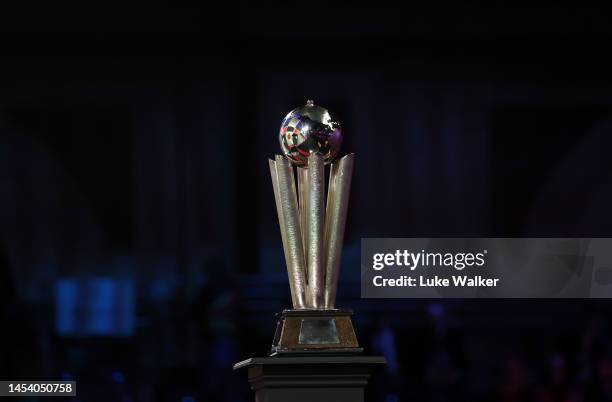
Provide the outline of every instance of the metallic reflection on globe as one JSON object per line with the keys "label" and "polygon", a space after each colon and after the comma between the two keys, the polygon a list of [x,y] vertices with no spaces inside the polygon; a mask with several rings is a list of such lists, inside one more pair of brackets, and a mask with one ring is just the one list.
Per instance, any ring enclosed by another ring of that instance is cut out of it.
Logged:
{"label": "metallic reflection on globe", "polygon": [[297,108],[288,113],[281,125],[279,135],[279,141],[283,153],[295,166],[306,166],[311,153],[321,153],[326,164],[330,163],[339,152],[342,140],[341,130],[339,122],[333,119],[328,110],[322,107],[315,105],[309,100],[306,105]]}

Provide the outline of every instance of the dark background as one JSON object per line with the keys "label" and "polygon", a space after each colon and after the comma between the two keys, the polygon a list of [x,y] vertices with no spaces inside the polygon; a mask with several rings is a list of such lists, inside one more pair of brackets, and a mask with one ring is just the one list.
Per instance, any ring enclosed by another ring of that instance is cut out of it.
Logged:
{"label": "dark background", "polygon": [[[278,150],[277,129],[284,114],[309,99],[332,110],[343,124],[344,151],[357,153],[338,304],[354,308],[359,339],[370,353],[384,354],[390,363],[369,388],[371,401],[612,401],[612,361],[608,323],[612,304],[605,300],[532,301],[528,300],[359,301],[359,240],[371,236],[612,236],[612,72],[609,14],[594,8],[534,6],[519,9],[504,1],[482,7],[471,1],[452,6],[442,3],[334,2],[254,2],[146,4],[75,3],[70,5],[22,3],[2,7],[0,50],[0,377],[4,380],[77,380],[80,401],[251,401],[246,378],[230,371],[233,362],[267,351],[273,333],[274,313],[289,305],[288,287],[267,161]],[[58,324],[62,312],[73,318],[70,331]],[[76,283],[76,290],[63,293],[61,283]]]}

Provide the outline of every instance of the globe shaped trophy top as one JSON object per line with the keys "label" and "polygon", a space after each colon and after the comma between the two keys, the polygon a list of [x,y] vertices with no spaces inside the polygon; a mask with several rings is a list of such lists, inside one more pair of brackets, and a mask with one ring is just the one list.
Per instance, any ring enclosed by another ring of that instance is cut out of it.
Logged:
{"label": "globe shaped trophy top", "polygon": [[330,164],[339,152],[342,142],[342,136],[340,123],[332,117],[328,110],[315,104],[311,99],[306,104],[290,111],[283,120],[279,132],[279,141],[282,152],[295,166],[307,166],[309,156],[314,153],[318,153],[322,155],[325,164]]}

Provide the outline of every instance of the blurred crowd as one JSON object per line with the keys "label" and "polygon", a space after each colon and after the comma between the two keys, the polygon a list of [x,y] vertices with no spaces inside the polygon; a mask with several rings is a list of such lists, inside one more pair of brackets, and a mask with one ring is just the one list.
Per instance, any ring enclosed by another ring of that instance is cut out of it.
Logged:
{"label": "blurred crowd", "polygon": [[[532,353],[527,346],[514,343],[511,348],[505,347],[503,343],[510,340],[505,332],[484,334],[464,329],[460,316],[449,314],[444,304],[429,304],[427,311],[427,324],[422,328],[408,328],[413,335],[402,336],[402,331],[394,328],[389,319],[379,319],[370,337],[372,352],[384,355],[388,361],[386,372],[378,374],[375,393],[379,401],[410,401],[414,400],[438,402],[446,401],[547,402],[602,402],[612,400],[612,358],[610,354],[611,339],[607,321],[600,315],[592,317],[582,330],[568,333],[559,327],[557,339],[534,332],[523,334],[543,350],[555,351],[541,359],[541,350]],[[481,353],[481,339],[495,336],[498,343],[490,347],[482,367],[478,367],[474,357]],[[400,354],[400,342],[413,342],[413,347]],[[520,316],[508,320],[508,328],[520,325]],[[483,376],[482,371],[487,369],[492,371]]]}

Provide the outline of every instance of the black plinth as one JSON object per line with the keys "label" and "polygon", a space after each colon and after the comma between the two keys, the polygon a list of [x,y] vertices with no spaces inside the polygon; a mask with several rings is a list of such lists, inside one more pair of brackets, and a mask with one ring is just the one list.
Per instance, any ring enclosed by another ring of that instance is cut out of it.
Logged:
{"label": "black plinth", "polygon": [[255,402],[364,402],[364,391],[373,370],[386,364],[384,357],[376,356],[349,355],[341,356],[318,356],[300,356],[294,357],[282,356],[251,358],[238,363],[234,365],[234,370],[248,369],[248,379],[255,394]]}

